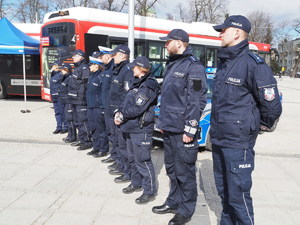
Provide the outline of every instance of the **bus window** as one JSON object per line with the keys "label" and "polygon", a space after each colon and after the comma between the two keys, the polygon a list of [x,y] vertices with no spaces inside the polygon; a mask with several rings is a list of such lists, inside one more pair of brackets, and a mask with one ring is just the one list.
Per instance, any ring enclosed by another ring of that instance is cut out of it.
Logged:
{"label": "bus window", "polygon": [[216,51],[218,51],[214,48],[207,48],[206,53],[206,67],[217,67],[216,54],[217,56],[216,52],[217,53]]}
{"label": "bus window", "polygon": [[165,67],[166,62],[153,61],[151,62],[152,66],[152,73],[154,77],[158,78],[162,78],[164,69]]}
{"label": "bus window", "polygon": [[149,43],[149,59],[161,59],[162,57],[162,50],[164,47],[163,43]]}
{"label": "bus window", "polygon": [[205,65],[205,48],[206,47],[197,45],[192,45],[193,51],[193,55],[198,59],[199,59],[202,64]]}

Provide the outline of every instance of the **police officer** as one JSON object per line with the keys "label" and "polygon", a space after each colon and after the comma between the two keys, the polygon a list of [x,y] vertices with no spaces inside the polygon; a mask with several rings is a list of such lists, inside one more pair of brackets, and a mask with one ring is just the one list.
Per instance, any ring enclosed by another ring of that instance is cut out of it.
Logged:
{"label": "police officer", "polygon": [[196,173],[195,163],[197,159],[198,147],[198,132],[200,116],[206,104],[206,77],[204,68],[201,64],[192,54],[192,48],[188,45],[189,37],[187,33],[181,29],[174,29],[165,37],[159,39],[167,41],[165,46],[169,54],[169,59],[166,66],[161,96],[160,116],[158,119],[157,126],[163,133],[166,172],[170,179],[170,189],[168,197],[163,205],[153,207],[152,211],[158,214],[175,213],[175,216],[169,221],[169,225],[175,225],[184,224],[190,220],[195,210],[197,196]]}
{"label": "police officer", "polygon": [[276,82],[271,71],[262,58],[249,51],[248,33],[251,31],[251,23],[246,17],[239,15],[234,15],[227,18],[223,24],[213,27],[216,31],[220,32],[221,44],[222,47],[218,54],[220,62],[215,79],[212,100],[211,123],[210,133],[213,152],[213,161],[215,181],[219,196],[221,197],[223,209],[220,224],[223,225],[234,224],[253,225],[254,221],[252,199],[250,195],[250,191],[252,184],[251,174],[254,168],[254,152],[253,148],[260,129],[267,130],[272,127],[275,121],[280,115],[282,110]]}
{"label": "police officer", "polygon": [[58,61],[56,61],[53,66],[52,69],[50,81],[50,92],[55,114],[56,124],[56,128],[54,132],[53,130],[53,134],[64,133],[68,132],[67,131],[67,127],[65,122],[64,113],[64,105],[61,101],[59,97],[59,85],[60,87],[62,80],[63,82],[63,75],[60,70],[60,67],[58,67],[62,64]]}
{"label": "police officer", "polygon": [[[105,91],[104,86],[110,84],[111,79],[106,77],[101,74],[104,69],[104,63],[98,58],[101,54],[98,50],[91,55],[93,56],[89,58],[91,63],[89,64],[91,73],[88,81],[87,92],[88,117],[89,131],[91,132],[92,136],[93,150],[87,154],[96,157],[101,157],[106,156],[109,149],[109,143],[105,123],[105,103],[107,100],[108,95],[108,91]],[[105,79],[109,79],[109,82],[105,81]]]}
{"label": "police officer", "polygon": [[78,119],[78,122],[75,122],[75,125],[78,129],[78,137],[79,141],[70,145],[75,146],[79,146],[76,150],[84,150],[88,149],[92,147],[90,136],[88,129],[87,118],[86,93],[86,90],[88,79],[90,72],[88,65],[85,62],[85,53],[79,49],[74,52],[72,52],[74,65],[75,67],[71,77],[70,78],[68,88],[68,93],[69,99],[71,106],[70,110],[72,110],[74,114],[73,117]]}
{"label": "police officer", "polygon": [[64,105],[65,123],[67,124],[68,130],[68,136],[62,139],[67,143],[75,142],[77,138],[76,128],[74,124],[72,116],[74,116],[73,115],[72,111],[69,111],[69,108],[71,108],[69,101],[68,94],[68,86],[70,78],[72,74],[72,68],[69,64],[63,63],[61,67],[60,67],[62,75],[63,75],[63,80],[59,88],[59,97],[61,101]]}
{"label": "police officer", "polygon": [[118,166],[110,170],[109,173],[113,175],[122,175],[114,179],[115,182],[118,183],[130,182],[130,170],[128,161],[127,150],[124,134],[121,132],[120,127],[114,124],[114,114],[115,112],[123,102],[127,93],[129,89],[130,81],[133,77],[132,70],[127,67],[130,51],[126,45],[120,44],[110,53],[114,54],[114,59],[113,76],[109,94],[107,112],[106,114],[109,126],[109,131],[110,135],[114,135],[111,138],[112,143],[114,143],[116,152],[116,162]]}
{"label": "police officer", "polygon": [[133,69],[134,76],[138,78],[131,86],[129,91],[123,103],[115,115],[115,124],[121,124],[121,129],[126,135],[126,139],[129,165],[131,169],[131,184],[127,187],[123,189],[123,193],[128,194],[141,190],[143,187],[143,194],[134,201],[138,204],[145,204],[155,199],[155,196],[157,191],[154,167],[151,158],[151,153],[152,139],[154,128],[154,109],[157,104],[157,97],[161,88],[155,79],[156,78],[150,77],[150,67],[149,60],[143,56],[139,56],[131,63],[127,65]]}

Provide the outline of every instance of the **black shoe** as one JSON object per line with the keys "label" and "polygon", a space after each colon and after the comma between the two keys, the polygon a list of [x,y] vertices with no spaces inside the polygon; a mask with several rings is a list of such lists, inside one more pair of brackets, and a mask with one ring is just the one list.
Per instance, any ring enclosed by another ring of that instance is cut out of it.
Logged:
{"label": "black shoe", "polygon": [[107,168],[110,170],[112,170],[117,169],[118,165],[115,161],[113,164],[108,166]]}
{"label": "black shoe", "polygon": [[79,140],[74,142],[70,145],[74,147],[82,145],[81,144],[81,142]]}
{"label": "black shoe", "polygon": [[61,134],[68,133],[68,130],[61,130],[60,132]]}
{"label": "black shoe", "polygon": [[130,179],[125,176],[126,175],[122,175],[114,179],[114,182],[117,183],[123,183],[130,182]]}
{"label": "black shoe", "polygon": [[111,157],[109,157],[100,161],[103,163],[111,163],[116,161]]}
{"label": "black shoe", "polygon": [[51,133],[56,134],[57,134],[61,132],[61,130],[57,129]]}
{"label": "black shoe", "polygon": [[138,204],[146,204],[151,201],[155,200],[155,196],[157,195],[154,194],[150,195],[144,194],[143,193],[140,197],[135,200],[135,203]]}
{"label": "black shoe", "polygon": [[82,151],[87,150],[93,147],[93,145],[89,143],[83,143],[85,144],[81,144],[77,149],[78,151]]}
{"label": "black shoe", "polygon": [[93,148],[93,150],[87,153],[87,155],[91,155],[95,154],[99,152],[98,150],[94,150]]}
{"label": "black shoe", "polygon": [[191,219],[192,218],[187,218],[183,216],[180,214],[175,214],[175,216],[169,221],[168,225],[183,225],[190,221]]}
{"label": "black shoe", "polygon": [[164,204],[160,206],[156,206],[152,208],[152,212],[158,214],[174,213],[176,212],[176,209],[175,208],[171,208],[171,207],[165,204]]}
{"label": "black shoe", "polygon": [[65,138],[64,142],[67,143],[71,143],[76,142],[76,139],[71,139]]}
{"label": "black shoe", "polygon": [[111,169],[110,171],[109,169],[109,174],[114,175],[121,175],[125,174],[121,171],[117,169]]}
{"label": "black shoe", "polygon": [[93,153],[93,157],[97,158],[107,156],[108,153],[106,152],[98,152],[94,154]]}
{"label": "black shoe", "polygon": [[144,189],[140,186],[138,186],[134,187],[131,183],[128,187],[122,189],[122,192],[125,194],[130,194],[134,192],[138,192],[143,190]]}

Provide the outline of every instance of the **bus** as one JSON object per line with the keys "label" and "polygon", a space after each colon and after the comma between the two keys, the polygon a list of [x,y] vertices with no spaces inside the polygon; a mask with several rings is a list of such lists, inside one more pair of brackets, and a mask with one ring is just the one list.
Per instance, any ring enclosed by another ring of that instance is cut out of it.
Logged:
{"label": "bus", "polygon": [[[0,54],[0,99],[5,98],[10,95],[24,95],[23,66],[23,54]],[[40,55],[32,55],[26,54],[25,57],[26,81],[26,90],[27,96],[41,96],[40,63]],[[31,24],[17,23],[13,23],[14,26],[21,31],[31,37],[39,41],[40,39],[40,34],[41,24]]]}
{"label": "bus", "polygon": [[[80,49],[86,52],[87,55],[91,55],[93,51],[97,51],[99,46],[104,46],[112,48],[119,44],[128,44],[128,15],[129,14],[82,7],[75,7],[47,13],[44,18],[44,23],[41,28],[41,60],[42,98],[46,100],[50,100],[50,70],[51,64],[58,60],[67,63],[72,63],[71,54],[69,53],[76,49]],[[186,23],[155,18],[135,15],[134,20],[134,57],[142,55],[147,57],[151,62],[154,73],[156,77],[162,77],[163,72],[167,59],[167,53],[164,47],[165,43],[158,38],[169,33],[171,29],[179,28],[183,29],[189,33],[190,39],[190,44],[193,48],[194,54],[202,63],[205,67],[214,70],[217,66],[217,51],[221,44],[219,34],[212,28],[212,24],[200,22]],[[270,54],[270,44],[250,42],[250,49],[258,53],[267,60]]]}

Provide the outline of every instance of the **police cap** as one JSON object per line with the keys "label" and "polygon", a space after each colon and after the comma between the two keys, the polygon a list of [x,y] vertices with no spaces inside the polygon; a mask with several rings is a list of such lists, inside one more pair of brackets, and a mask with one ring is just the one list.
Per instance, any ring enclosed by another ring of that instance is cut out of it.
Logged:
{"label": "police cap", "polygon": [[128,67],[133,67],[137,66],[142,67],[148,69],[150,68],[150,64],[148,58],[147,58],[144,56],[138,56],[133,62],[128,64]]}
{"label": "police cap", "polygon": [[221,32],[223,28],[233,27],[241,29],[248,33],[250,33],[251,29],[251,24],[249,20],[245,17],[241,15],[234,15],[230,16],[225,20],[223,24],[214,26],[213,27],[217,32]]}
{"label": "police cap", "polygon": [[73,52],[70,53],[73,55],[78,55],[83,57],[84,59],[86,56],[85,52],[81,51],[83,50],[78,49]]}
{"label": "police cap", "polygon": [[187,32],[181,29],[173,29],[172,31],[168,33],[168,35],[164,37],[160,37],[160,40],[180,40],[184,42],[189,42],[189,36]]}
{"label": "police cap", "polygon": [[119,44],[121,45],[118,45],[115,49],[110,52],[111,54],[115,54],[115,53],[119,52],[123,53],[127,55],[130,55],[130,49],[128,48],[129,47],[123,44]]}

